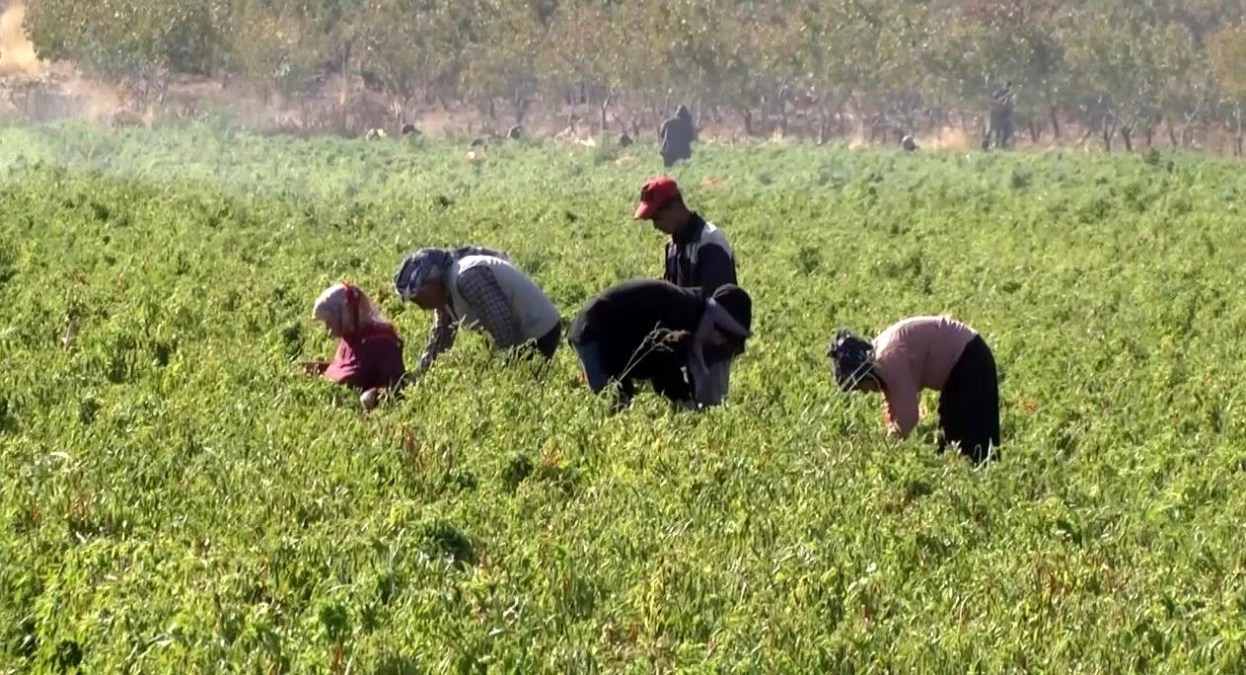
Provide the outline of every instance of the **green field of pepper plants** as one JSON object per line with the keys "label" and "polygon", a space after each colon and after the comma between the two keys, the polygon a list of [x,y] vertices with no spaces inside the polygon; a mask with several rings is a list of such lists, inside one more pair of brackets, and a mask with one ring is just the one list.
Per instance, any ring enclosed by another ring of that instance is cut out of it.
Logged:
{"label": "green field of pepper plants", "polygon": [[[700,144],[691,163],[673,170],[693,207],[720,226],[736,248],[741,285],[753,295],[755,336],[734,371],[728,405],[701,413],[678,412],[649,391],[616,416],[580,382],[579,364],[565,343],[547,374],[491,356],[483,336],[467,332],[405,396],[365,415],[350,391],[302,374],[293,362],[330,356],[335,344],[310,317],[316,295],[341,278],[361,284],[404,336],[408,368],[417,362],[432,316],[394,296],[391,280],[404,255],[422,246],[478,244],[507,250],[570,318],[596,293],[625,278],[661,276],[663,236],[631,218],[643,179],[662,171],[655,147],[597,148],[526,141],[487,147],[483,161],[465,161],[466,143],[265,138],[218,123],[177,129],[109,131],[70,125],[0,130],[0,673],[851,672],[1005,673],[1239,672],[1246,667],[1246,393],[1245,174],[1240,163],[1164,153],[1109,157],[1068,151],[990,153]],[[838,326],[870,336],[904,316],[947,312],[977,328],[995,351],[1002,377],[1003,458],[983,468],[933,450],[934,394],[918,434],[903,443],[885,439],[881,397],[839,393],[823,351]]]}

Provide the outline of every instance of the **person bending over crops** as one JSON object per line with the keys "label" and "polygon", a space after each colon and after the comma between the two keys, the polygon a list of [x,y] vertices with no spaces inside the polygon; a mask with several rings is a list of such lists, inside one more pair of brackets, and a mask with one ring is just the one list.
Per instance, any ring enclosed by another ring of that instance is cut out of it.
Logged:
{"label": "person bending over crops", "polygon": [[724,398],[717,388],[720,383],[709,375],[713,364],[731,360],[744,353],[746,340],[751,336],[751,299],[745,291],[734,285],[723,285],[708,299],[693,289],[685,289],[664,280],[641,279],[624,282],[608,289],[588,304],[574,320],[568,333],[568,341],[579,356],[587,382],[594,393],[602,391],[613,381],[620,384],[616,407],[627,405],[635,394],[637,381],[650,380],[656,392],[674,403],[701,407],[718,403]]}
{"label": "person bending over crops", "polygon": [[496,350],[523,353],[531,358],[534,348],[547,360],[552,358],[560,341],[561,317],[557,308],[544,292],[502,252],[478,247],[466,247],[457,249],[425,248],[406,258],[394,279],[395,288],[404,300],[413,302],[425,310],[434,312],[434,319],[427,345],[420,358],[419,372],[426,372],[441,354],[452,347],[460,324],[489,335]]}
{"label": "person bending over crops", "polygon": [[360,400],[367,410],[376,406],[382,390],[395,388],[400,385],[405,372],[403,357],[403,343],[392,324],[377,311],[365,293],[355,285],[348,283],[338,283],[325,290],[314,303],[313,316],[324,324],[329,334],[339,340],[332,362],[317,361],[305,364],[305,369],[362,392]]}
{"label": "person bending over crops", "polygon": [[954,443],[976,463],[997,458],[1000,433],[998,378],[995,360],[989,347],[976,331],[963,323],[945,316],[923,316],[903,320],[886,329],[871,343],[845,330],[838,331],[828,349],[834,377],[843,391],[883,392],[889,436],[906,438],[918,422],[920,390],[925,389],[939,390],[939,453]]}

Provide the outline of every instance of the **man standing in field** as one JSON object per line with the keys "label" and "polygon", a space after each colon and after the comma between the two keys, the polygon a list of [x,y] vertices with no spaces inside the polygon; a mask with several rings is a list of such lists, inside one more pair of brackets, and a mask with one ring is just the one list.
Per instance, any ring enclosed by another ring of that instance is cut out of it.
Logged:
{"label": "man standing in field", "polygon": [[661,142],[660,154],[663,159],[665,167],[669,168],[679,161],[690,159],[692,155],[691,145],[697,138],[697,133],[690,111],[683,105],[679,105],[675,117],[666,120],[660,127],[659,135]]}
{"label": "man standing in field", "polygon": [[[714,225],[686,206],[679,188],[675,181],[667,176],[650,179],[642,188],[640,203],[634,215],[634,220],[650,220],[656,229],[671,237],[666,246],[664,280],[683,288],[698,289],[701,297],[710,298],[722,286],[738,284],[733,250],[722,232]],[[732,360],[725,360],[710,367],[709,380],[713,389],[704,399],[710,405],[721,403],[728,391]]]}
{"label": "man standing in field", "polygon": [[993,138],[996,148],[1005,148],[1010,145],[1013,133],[1013,108],[1014,100],[1013,95],[1012,82],[1008,81],[1003,89],[999,90],[993,94],[987,133],[983,143],[983,149],[989,149]]}

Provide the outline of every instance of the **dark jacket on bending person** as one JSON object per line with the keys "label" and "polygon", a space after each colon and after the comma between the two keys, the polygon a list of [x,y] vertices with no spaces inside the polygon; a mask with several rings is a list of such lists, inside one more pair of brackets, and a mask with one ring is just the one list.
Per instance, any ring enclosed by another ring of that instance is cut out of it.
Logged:
{"label": "dark jacket on bending person", "polygon": [[[688,365],[693,338],[707,309],[708,299],[701,296],[698,289],[684,289],[664,280],[639,279],[621,283],[609,289],[590,302],[571,324],[567,338],[571,344],[597,344],[602,367],[610,378],[620,383],[623,399],[628,401],[635,393],[636,380],[649,380],[657,393],[673,401],[691,401],[695,393],[692,379],[683,369]],[[730,293],[718,302],[747,328],[751,320],[751,307],[746,294],[733,286]],[[704,349],[705,362],[712,364],[744,352],[743,340]]]}

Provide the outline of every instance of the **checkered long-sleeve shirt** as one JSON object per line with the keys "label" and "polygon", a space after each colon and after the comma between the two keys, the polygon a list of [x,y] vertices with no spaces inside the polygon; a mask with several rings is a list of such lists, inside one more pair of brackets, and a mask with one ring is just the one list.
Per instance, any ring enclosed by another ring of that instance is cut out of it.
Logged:
{"label": "checkered long-sleeve shirt", "polygon": [[[484,331],[492,338],[494,349],[505,350],[519,345],[524,341],[519,320],[493,274],[487,267],[477,266],[463,271],[457,278],[457,290],[465,302],[470,306],[472,314],[479,318],[479,324],[468,327]],[[453,346],[460,321],[456,316],[466,313],[462,307],[456,312],[449,301],[446,307],[434,310],[434,320],[427,345],[420,358],[419,367],[421,372],[427,371],[439,355]]]}

